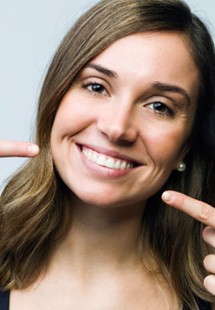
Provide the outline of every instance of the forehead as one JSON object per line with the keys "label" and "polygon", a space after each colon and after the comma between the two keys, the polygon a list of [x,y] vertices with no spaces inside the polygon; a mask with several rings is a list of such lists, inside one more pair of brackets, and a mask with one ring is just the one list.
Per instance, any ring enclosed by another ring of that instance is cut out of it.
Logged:
{"label": "forehead", "polygon": [[[140,65],[139,69],[146,67],[146,60],[151,59],[150,66],[154,61],[154,64],[161,64],[169,66],[173,64],[176,66],[189,65],[189,69],[192,68],[192,70],[197,70],[196,66],[191,53],[191,48],[188,40],[183,34],[175,32],[146,32],[142,33],[139,33],[127,36],[116,41],[97,56],[93,60],[106,61],[111,63],[117,67],[122,67],[123,65],[128,69],[135,68],[135,64],[137,67]],[[126,60],[130,60],[130,62],[126,62]]]}
{"label": "forehead", "polygon": [[91,61],[115,71],[117,74],[124,82],[131,81],[151,83],[156,81],[160,81],[164,83],[173,83],[191,92],[191,95],[197,97],[199,92],[200,82],[199,72],[192,55],[189,41],[183,34],[175,32],[147,32],[127,36],[116,41]]}

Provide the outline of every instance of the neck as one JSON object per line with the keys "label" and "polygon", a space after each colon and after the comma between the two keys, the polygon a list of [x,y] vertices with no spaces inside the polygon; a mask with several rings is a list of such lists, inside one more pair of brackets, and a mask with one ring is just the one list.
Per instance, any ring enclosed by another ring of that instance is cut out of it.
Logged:
{"label": "neck", "polygon": [[111,268],[131,264],[136,264],[137,260],[140,260],[138,241],[139,231],[140,233],[143,210],[143,206],[116,207],[114,208],[95,206],[91,206],[77,201],[76,204],[72,203],[73,216],[71,228],[67,236],[58,249],[57,252],[60,256],[69,266],[73,266],[77,271],[79,268],[89,270],[96,266],[96,269],[103,268]]}
{"label": "neck", "polygon": [[[60,285],[67,283],[69,288],[75,288],[81,298],[88,296],[91,300],[93,296],[101,296],[104,304],[109,303],[114,297],[116,304],[110,308],[119,308],[118,306],[125,297],[133,304],[134,300],[140,300],[141,307],[148,308],[149,304],[157,298],[158,294],[158,288],[160,291],[159,296],[163,297],[168,294],[167,302],[172,301],[171,292],[168,284],[160,273],[157,265],[153,258],[145,251],[140,253],[139,240],[143,212],[144,206],[135,206],[115,208],[92,206],[80,203],[71,204],[73,218],[71,228],[66,237],[57,248],[45,275],[42,282],[46,288],[47,284],[54,283],[57,278]],[[166,308],[166,301],[162,301]]]}

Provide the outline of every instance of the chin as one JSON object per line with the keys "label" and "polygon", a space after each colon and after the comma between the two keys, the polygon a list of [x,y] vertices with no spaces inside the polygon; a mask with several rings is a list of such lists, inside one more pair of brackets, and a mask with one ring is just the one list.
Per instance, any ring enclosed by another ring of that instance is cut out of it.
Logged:
{"label": "chin", "polygon": [[119,199],[109,196],[97,194],[94,194],[94,196],[91,192],[91,195],[78,195],[77,198],[85,204],[93,206],[95,206],[103,208],[107,208],[123,206],[125,203]]}
{"label": "chin", "polygon": [[113,195],[113,191],[109,192],[110,191],[104,192],[106,191],[100,192],[95,192],[89,191],[91,192],[82,191],[77,192],[73,191],[73,194],[76,198],[74,203],[76,203],[98,207],[103,208],[119,208],[131,207],[134,205],[144,205],[144,199],[139,200],[141,199],[134,200],[134,198],[130,199],[123,196],[122,198],[119,194],[118,196],[116,191]]}

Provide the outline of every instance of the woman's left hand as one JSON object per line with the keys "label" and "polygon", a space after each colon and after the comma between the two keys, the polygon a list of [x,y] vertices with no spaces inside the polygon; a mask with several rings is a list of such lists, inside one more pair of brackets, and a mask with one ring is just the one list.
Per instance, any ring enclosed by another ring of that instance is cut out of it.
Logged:
{"label": "woman's left hand", "polygon": [[[173,207],[182,211],[199,221],[203,223],[208,226],[203,230],[202,236],[205,242],[215,248],[215,208],[205,203],[192,198],[185,195],[181,193],[173,191],[167,191],[162,194],[162,200],[167,204]],[[215,254],[211,254],[206,256],[203,263],[206,269],[210,274],[204,280],[204,285],[211,294],[215,295]]]}

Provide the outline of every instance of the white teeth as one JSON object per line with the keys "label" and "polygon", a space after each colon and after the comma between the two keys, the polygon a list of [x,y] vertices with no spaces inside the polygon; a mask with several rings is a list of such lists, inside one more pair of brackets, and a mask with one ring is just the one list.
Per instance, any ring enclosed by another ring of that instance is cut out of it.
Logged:
{"label": "white teeth", "polygon": [[109,167],[110,168],[114,168],[114,160],[111,158],[109,158],[106,162],[105,166]]}
{"label": "white teeth", "polygon": [[94,151],[83,147],[82,150],[83,155],[89,160],[101,166],[102,166],[113,169],[118,169],[123,170],[128,169],[133,167],[133,164],[123,160],[113,158],[108,156],[102,155]]}
{"label": "white teeth", "polygon": [[126,167],[126,162],[122,162],[120,166],[120,169],[124,170]]}
{"label": "white teeth", "polygon": [[104,156],[98,156],[96,160],[94,161],[99,165],[105,166],[106,164],[106,160]]}
{"label": "white teeth", "polygon": [[97,158],[97,154],[96,156],[95,152],[93,152],[92,161],[95,162],[96,162]]}
{"label": "white teeth", "polygon": [[119,169],[120,168],[120,164],[121,164],[120,160],[117,160],[114,165],[115,170],[116,169]]}

